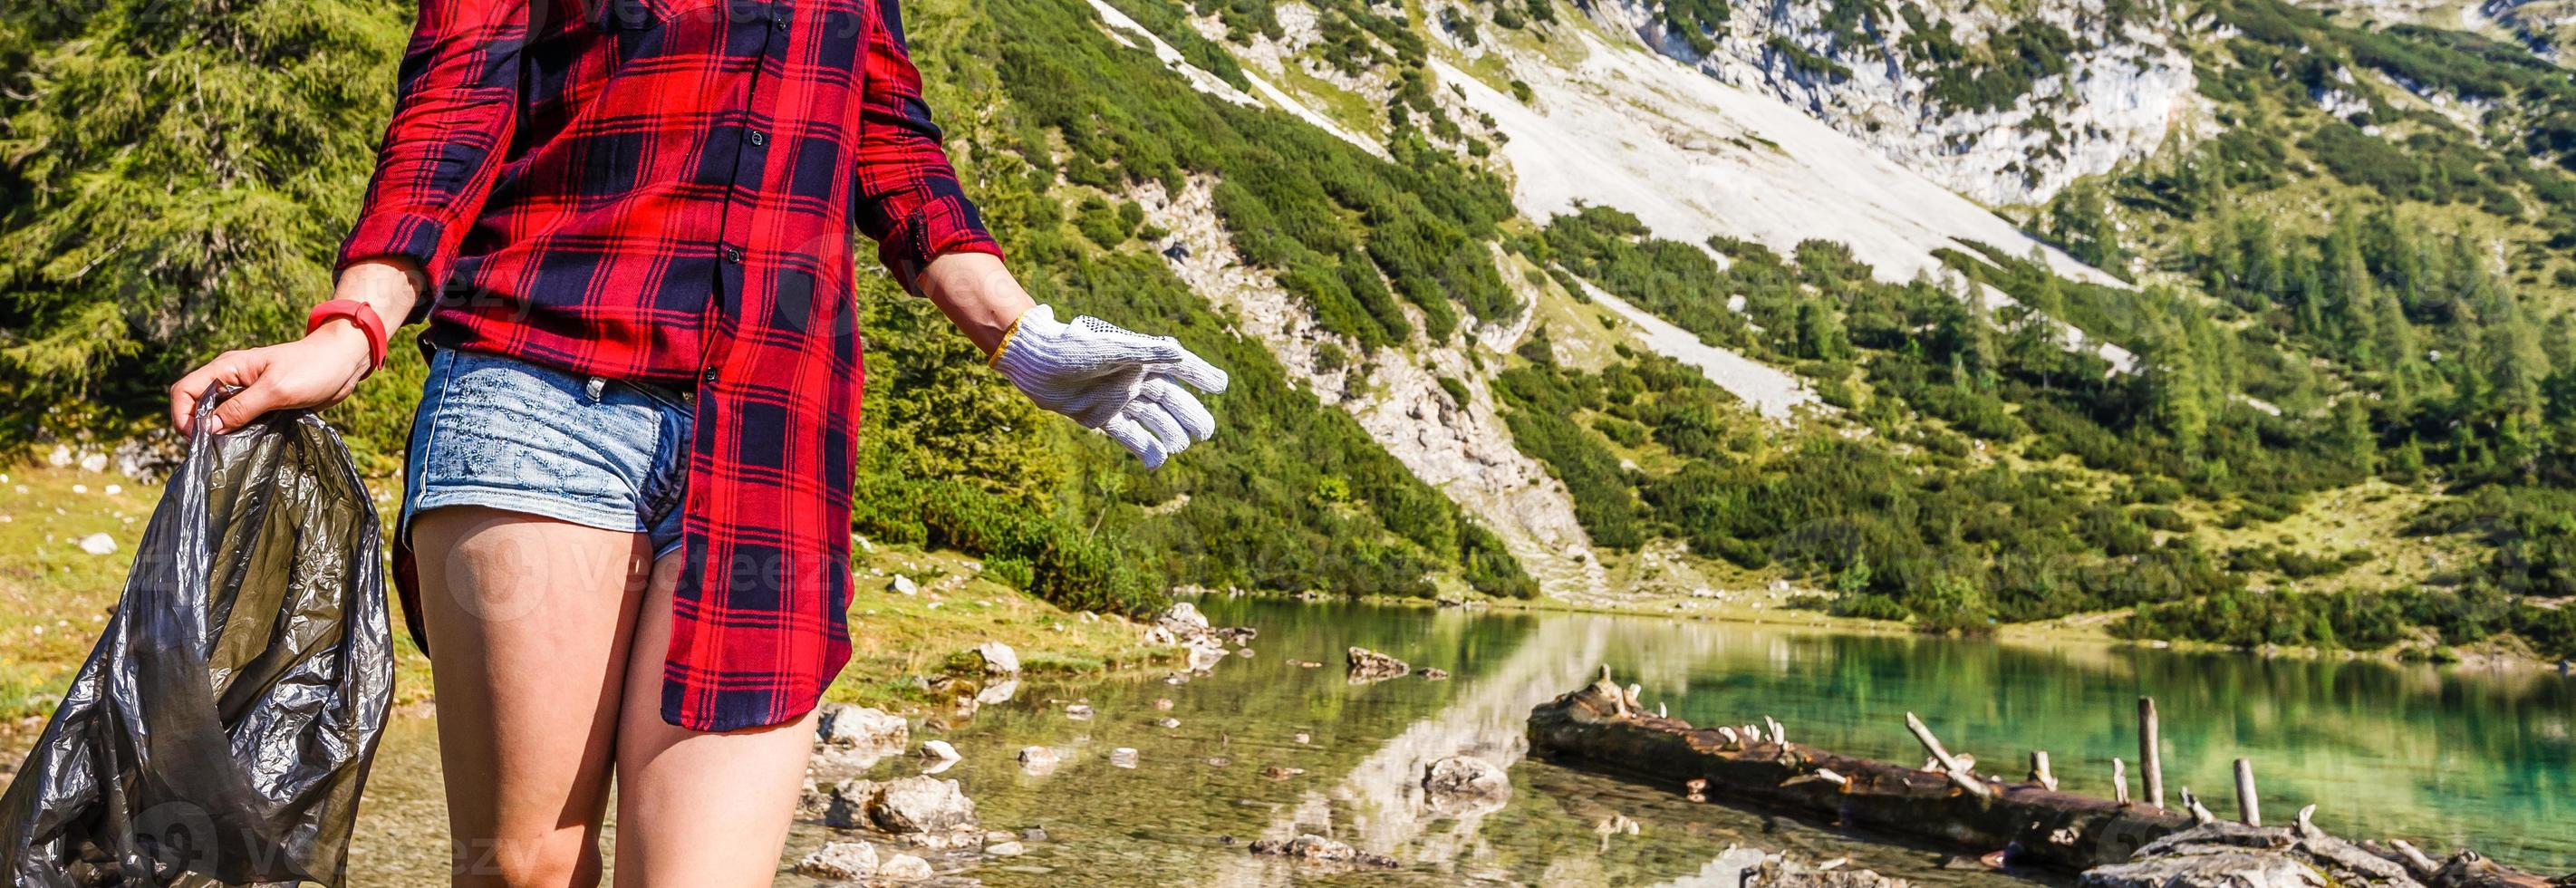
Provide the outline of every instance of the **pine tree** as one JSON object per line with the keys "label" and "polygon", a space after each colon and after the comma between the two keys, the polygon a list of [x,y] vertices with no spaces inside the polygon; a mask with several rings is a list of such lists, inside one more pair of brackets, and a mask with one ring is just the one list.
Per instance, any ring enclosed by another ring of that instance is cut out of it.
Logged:
{"label": "pine tree", "polygon": [[2154,318],[2139,357],[2139,383],[2144,387],[2151,421],[2174,441],[2176,449],[2194,458],[2201,454],[2212,408],[2205,376],[2207,371],[2192,346],[2190,336],[2181,323],[2169,317]]}
{"label": "pine tree", "polygon": [[2336,315],[2330,337],[2351,360],[2362,367],[2378,367],[2388,356],[2379,354],[2379,298],[2362,249],[2362,234],[2354,214],[2348,211],[2338,214],[2338,222],[2321,246],[2321,282],[2324,298],[2332,303]]}
{"label": "pine tree", "polygon": [[[0,383],[15,394],[9,408],[28,411],[94,402],[150,404],[157,386],[215,350],[274,341],[299,331],[303,308],[328,296],[332,256],[372,167],[392,95],[395,63],[408,33],[409,6],[384,0],[107,0],[96,4],[12,3],[0,12],[0,56],[12,59],[10,115],[0,133],[0,367]],[[393,397],[376,421],[398,424],[404,398]]]}
{"label": "pine tree", "polygon": [[1805,299],[1798,302],[1795,317],[1798,342],[1804,357],[1838,363],[1850,359],[1851,347],[1839,313],[1826,301],[1815,299]]}
{"label": "pine tree", "polygon": [[2481,355],[2486,362],[2482,370],[2496,400],[2496,407],[2508,418],[2537,418],[2540,407],[2540,383],[2550,372],[2549,361],[2540,344],[2539,331],[2525,319],[2518,299],[2510,288],[2492,287],[2490,302],[2481,320]]}
{"label": "pine tree", "polygon": [[2366,473],[2376,473],[2378,464],[2377,439],[2370,426],[2370,412],[2360,395],[2347,395],[2336,402],[2334,413],[2334,435],[2332,443],[2335,450],[2345,461]]}

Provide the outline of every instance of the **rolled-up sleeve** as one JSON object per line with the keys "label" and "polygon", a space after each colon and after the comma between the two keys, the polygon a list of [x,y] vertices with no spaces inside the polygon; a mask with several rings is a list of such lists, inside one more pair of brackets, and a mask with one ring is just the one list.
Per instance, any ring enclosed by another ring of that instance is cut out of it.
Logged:
{"label": "rolled-up sleeve", "polygon": [[975,205],[967,198],[942,145],[942,135],[923,98],[921,76],[910,58],[897,1],[879,0],[881,26],[868,35],[866,82],[856,157],[855,187],[858,191],[857,227],[878,243],[881,263],[910,291],[921,269],[936,257],[949,253],[974,252],[1002,256],[999,246],[989,234]]}
{"label": "rolled-up sleeve", "polygon": [[518,114],[519,60],[529,32],[528,0],[420,0],[414,31],[400,65],[396,104],[360,214],[338,255],[338,268],[369,259],[408,258],[424,269],[433,288],[444,283],[463,237],[487,200],[511,139]]}

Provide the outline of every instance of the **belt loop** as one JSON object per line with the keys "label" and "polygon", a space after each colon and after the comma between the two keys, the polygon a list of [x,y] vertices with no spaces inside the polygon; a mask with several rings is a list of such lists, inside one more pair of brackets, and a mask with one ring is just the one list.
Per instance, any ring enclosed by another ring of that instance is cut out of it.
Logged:
{"label": "belt loop", "polygon": [[588,378],[585,387],[585,393],[589,401],[598,402],[603,396],[606,382],[602,377],[593,376]]}

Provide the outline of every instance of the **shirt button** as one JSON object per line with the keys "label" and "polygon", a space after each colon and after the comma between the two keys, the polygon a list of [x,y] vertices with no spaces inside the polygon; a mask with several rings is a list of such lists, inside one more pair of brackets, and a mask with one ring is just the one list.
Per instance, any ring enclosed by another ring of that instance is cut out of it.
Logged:
{"label": "shirt button", "polygon": [[722,257],[726,262],[734,264],[741,264],[745,258],[744,252],[740,247],[726,246],[722,249]]}
{"label": "shirt button", "polygon": [[768,137],[764,131],[753,130],[749,133],[748,138],[750,144],[756,147],[765,146],[768,141]]}
{"label": "shirt button", "polygon": [[716,368],[710,367],[704,370],[701,377],[704,383],[709,384],[717,383],[718,377],[718,372]]}

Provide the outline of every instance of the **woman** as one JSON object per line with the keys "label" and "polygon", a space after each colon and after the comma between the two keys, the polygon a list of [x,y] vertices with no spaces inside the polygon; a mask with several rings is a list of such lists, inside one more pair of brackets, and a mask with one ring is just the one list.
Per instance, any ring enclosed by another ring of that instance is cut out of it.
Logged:
{"label": "woman", "polygon": [[932,299],[1035,402],[1108,434],[1151,466],[1213,433],[1214,419],[1180,384],[1220,392],[1226,376],[1170,340],[1140,336],[1085,317],[1061,324],[1014,281],[945,158],[892,0],[422,0],[375,177],[339,259],[336,297],[313,310],[304,339],[216,357],[172,386],[172,420],[184,430],[209,385],[242,386],[211,415],[225,429],[269,411],[335,404],[383,361],[388,328],[423,319],[432,365],[412,433],[396,560],[414,636],[431,650],[457,886],[596,885],[600,829],[612,775],[617,786],[616,884],[644,886],[770,885],[810,748],[816,700],[848,658],[849,505],[862,373],[852,302],[851,228],[879,242],[879,258],[904,287]]}

